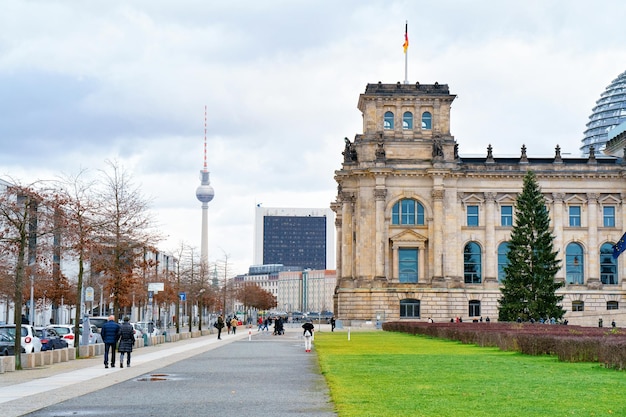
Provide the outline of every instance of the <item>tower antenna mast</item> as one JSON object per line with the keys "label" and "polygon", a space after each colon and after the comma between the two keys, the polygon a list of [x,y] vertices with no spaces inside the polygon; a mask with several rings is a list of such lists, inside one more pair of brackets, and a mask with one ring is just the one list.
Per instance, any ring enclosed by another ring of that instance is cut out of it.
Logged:
{"label": "tower antenna mast", "polygon": [[214,198],[214,189],[210,184],[209,173],[207,167],[207,107],[205,104],[204,123],[204,155],[203,168],[200,172],[200,179],[201,183],[196,190],[196,197],[202,204],[202,217],[201,240],[201,262],[207,266],[208,264],[208,203]]}

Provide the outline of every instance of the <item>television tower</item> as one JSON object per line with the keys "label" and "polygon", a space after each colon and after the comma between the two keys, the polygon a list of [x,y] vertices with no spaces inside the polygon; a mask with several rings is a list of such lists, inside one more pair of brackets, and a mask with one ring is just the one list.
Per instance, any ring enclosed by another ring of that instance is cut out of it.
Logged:
{"label": "television tower", "polygon": [[210,185],[209,174],[207,167],[207,140],[206,136],[207,132],[207,107],[205,104],[204,133],[204,163],[203,168],[200,172],[200,177],[201,183],[196,190],[196,197],[202,204],[202,218],[201,241],[201,260],[206,266],[208,263],[208,203],[214,198],[214,188]]}

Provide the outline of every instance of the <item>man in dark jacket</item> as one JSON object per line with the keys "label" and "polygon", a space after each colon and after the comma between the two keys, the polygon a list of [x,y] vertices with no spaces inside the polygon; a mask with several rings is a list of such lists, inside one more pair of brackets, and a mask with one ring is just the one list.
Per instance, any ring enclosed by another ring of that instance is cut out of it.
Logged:
{"label": "man in dark jacket", "polygon": [[133,326],[130,324],[128,316],[125,316],[122,324],[120,327],[120,339],[118,349],[120,353],[120,368],[124,368],[124,354],[127,353],[127,362],[126,360],[127,367],[130,367],[131,358],[131,354],[135,340],[134,331],[135,333]]}
{"label": "man in dark jacket", "polygon": [[101,329],[101,333],[102,339],[105,345],[104,360],[105,368],[108,368],[109,348],[111,351],[111,367],[115,367],[116,351],[116,345],[119,339],[120,335],[120,325],[115,322],[115,317],[112,315],[108,317],[108,321],[104,323]]}

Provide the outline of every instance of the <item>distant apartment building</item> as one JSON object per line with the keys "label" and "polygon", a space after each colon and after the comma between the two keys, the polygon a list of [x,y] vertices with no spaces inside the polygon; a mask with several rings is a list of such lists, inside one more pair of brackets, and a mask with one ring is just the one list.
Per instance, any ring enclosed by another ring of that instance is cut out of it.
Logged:
{"label": "distant apartment building", "polygon": [[[335,270],[312,270],[285,266],[281,264],[272,264],[251,266],[247,274],[240,275],[235,278],[236,283],[252,282],[274,295],[277,301],[276,310],[287,312],[332,311],[334,290],[337,283]],[[244,306],[236,300],[234,310],[244,311]]]}
{"label": "distant apartment building", "polygon": [[335,264],[334,233],[334,212],[329,208],[268,208],[257,206],[255,212],[254,261],[254,265],[266,265],[281,264],[287,266],[296,266],[306,269],[318,270],[333,269]]}

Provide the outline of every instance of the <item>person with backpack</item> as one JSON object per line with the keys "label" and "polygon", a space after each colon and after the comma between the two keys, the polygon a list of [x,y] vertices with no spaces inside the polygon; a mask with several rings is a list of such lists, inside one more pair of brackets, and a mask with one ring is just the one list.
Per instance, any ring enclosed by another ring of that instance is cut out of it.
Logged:
{"label": "person with backpack", "polygon": [[305,351],[310,353],[311,349],[311,342],[314,330],[314,326],[310,319],[302,325],[303,330],[303,335],[305,339]]}
{"label": "person with backpack", "polygon": [[220,340],[221,340],[221,332],[224,326],[225,326],[223,317],[221,316],[223,315],[219,315],[217,320],[214,324],[214,326],[217,330],[218,332],[217,339]]}

